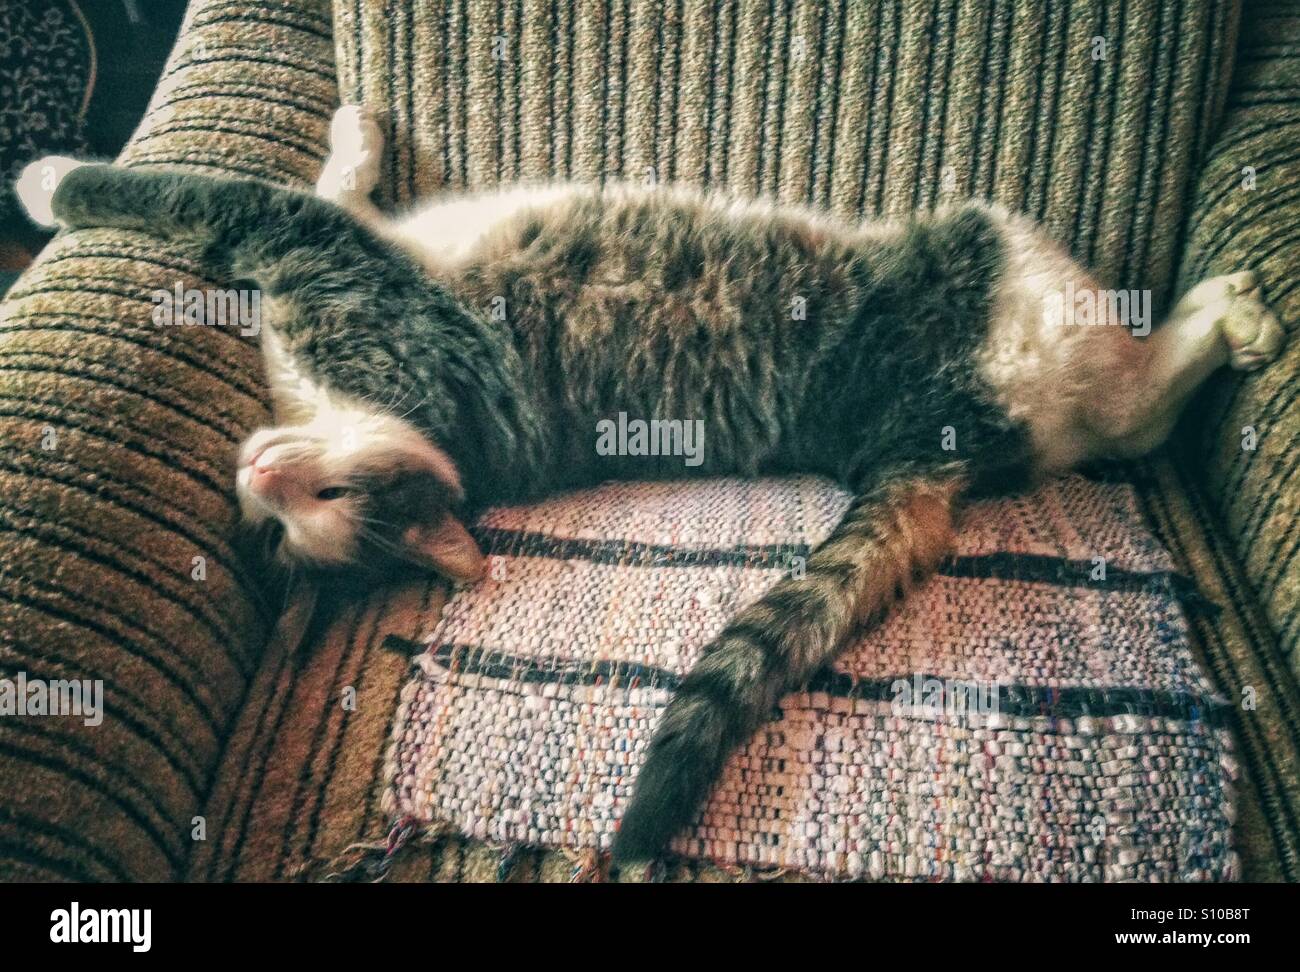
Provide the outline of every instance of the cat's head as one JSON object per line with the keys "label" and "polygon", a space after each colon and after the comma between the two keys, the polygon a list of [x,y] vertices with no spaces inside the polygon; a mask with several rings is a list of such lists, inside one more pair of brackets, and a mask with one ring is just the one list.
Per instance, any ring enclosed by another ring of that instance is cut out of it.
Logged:
{"label": "cat's head", "polygon": [[272,562],[308,574],[350,579],[360,586],[424,569],[461,581],[477,580],[483,574],[484,556],[455,513],[464,497],[455,466],[449,457],[404,421],[381,413],[325,410],[306,423],[262,429],[247,439],[239,453],[236,488],[244,521],[257,535],[258,548]]}

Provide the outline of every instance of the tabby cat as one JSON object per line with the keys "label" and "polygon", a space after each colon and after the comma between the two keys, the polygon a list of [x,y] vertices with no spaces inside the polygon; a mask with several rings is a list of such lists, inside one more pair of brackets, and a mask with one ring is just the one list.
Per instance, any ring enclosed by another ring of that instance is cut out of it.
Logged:
{"label": "tabby cat", "polygon": [[[1149,337],[1070,256],[1025,219],[975,201],[902,223],[849,225],[817,213],[671,187],[545,185],[440,199],[392,221],[367,199],[377,179],[381,134],[365,111],[340,109],[317,197],[256,182],[50,159],[32,164],[18,189],[34,217],[69,227],[124,227],[194,243],[221,274],[253,280],[269,313],[261,335],[278,423],[249,437],[238,459],[237,490],[245,519],[273,531],[268,551],[273,560],[310,572],[320,585],[370,584],[407,570],[432,569],[464,582],[479,577],[484,560],[463,523],[480,509],[617,478],[818,473],[855,494],[847,513],[797,576],[788,576],[733,618],[707,648],[662,716],[613,845],[616,861],[656,856],[697,811],[730,751],[767,719],[779,698],[829,663],[854,627],[877,619],[951,550],[956,510],[968,498],[1012,491],[1096,457],[1134,457],[1160,444],[1196,386],[1222,364],[1253,370],[1278,355],[1284,336],[1249,271],[1208,280],[1191,290]],[[620,455],[596,448],[599,424],[620,415],[701,422],[706,435],[698,463],[672,455]]]}

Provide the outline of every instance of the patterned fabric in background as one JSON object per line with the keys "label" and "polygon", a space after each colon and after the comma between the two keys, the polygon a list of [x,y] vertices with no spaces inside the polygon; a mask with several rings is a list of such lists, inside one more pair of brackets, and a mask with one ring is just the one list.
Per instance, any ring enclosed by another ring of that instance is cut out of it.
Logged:
{"label": "patterned fabric in background", "polygon": [[0,199],[0,226],[23,219],[12,186],[22,166],[44,154],[84,154],[86,150],[84,107],[92,84],[92,43],[84,21],[72,3],[47,0],[0,0]]}

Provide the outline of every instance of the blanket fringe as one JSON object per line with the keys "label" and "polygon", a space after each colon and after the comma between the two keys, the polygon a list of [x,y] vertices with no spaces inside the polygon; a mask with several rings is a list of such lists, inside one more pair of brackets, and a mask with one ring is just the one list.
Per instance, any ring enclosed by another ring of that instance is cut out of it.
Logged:
{"label": "blanket fringe", "polygon": [[[291,870],[292,877],[310,880],[313,873],[325,872],[316,880],[320,883],[381,883],[386,879],[393,862],[403,850],[414,843],[430,844],[453,832],[454,828],[444,823],[424,824],[411,816],[394,822],[384,837],[351,843],[330,860],[312,859],[302,863]],[[611,854],[592,849],[578,851],[558,848],[572,865],[570,883],[607,883],[611,878]],[[533,847],[527,843],[516,842],[497,847],[499,857],[496,872],[497,881],[504,883],[511,877],[522,859]]]}
{"label": "blanket fringe", "polygon": [[496,878],[499,883],[505,883],[513,873],[519,861],[526,849],[526,844],[517,842],[508,845],[502,849],[496,872]]}
{"label": "blanket fringe", "polygon": [[432,826],[423,825],[414,818],[406,817],[394,823],[384,838],[378,840],[353,842],[325,865],[326,874],[320,879],[321,883],[351,883],[358,882],[379,883],[384,881],[396,855],[416,837],[426,843],[441,837],[446,828],[440,825]]}
{"label": "blanket fringe", "polygon": [[606,883],[608,879],[606,871],[611,859],[609,853],[602,853],[592,847],[579,852],[562,849],[565,856],[573,865],[570,877],[570,883]]}
{"label": "blanket fringe", "polygon": [[781,866],[757,867],[751,864],[731,864],[718,861],[713,861],[714,865],[730,875],[735,883],[771,882],[779,880],[790,872],[790,868]]}

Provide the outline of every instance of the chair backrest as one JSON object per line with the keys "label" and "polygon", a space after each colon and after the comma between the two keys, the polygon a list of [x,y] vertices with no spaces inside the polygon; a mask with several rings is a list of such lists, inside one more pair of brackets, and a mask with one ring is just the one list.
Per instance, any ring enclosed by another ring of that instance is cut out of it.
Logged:
{"label": "chair backrest", "polygon": [[1222,107],[1231,67],[1240,0],[1089,2],[1085,0],[455,0],[334,0],[335,30],[342,98],[387,111],[392,132],[386,179],[389,201],[401,202],[447,188],[480,187],[518,179],[648,179],[682,181],[826,206],[846,216],[904,214],[960,195],[988,196],[1034,216],[1112,281],[1167,295],[1191,174]]}

